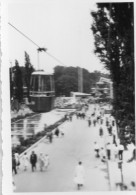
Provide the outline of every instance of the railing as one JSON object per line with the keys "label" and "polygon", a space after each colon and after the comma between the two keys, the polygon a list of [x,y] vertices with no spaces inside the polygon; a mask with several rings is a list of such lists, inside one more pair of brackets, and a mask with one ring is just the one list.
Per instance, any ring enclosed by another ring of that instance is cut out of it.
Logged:
{"label": "railing", "polygon": [[35,91],[30,91],[30,96],[34,95],[35,96],[49,96],[47,97],[51,96],[55,96],[55,92],[53,91],[49,91],[43,92],[39,91],[41,92]]}

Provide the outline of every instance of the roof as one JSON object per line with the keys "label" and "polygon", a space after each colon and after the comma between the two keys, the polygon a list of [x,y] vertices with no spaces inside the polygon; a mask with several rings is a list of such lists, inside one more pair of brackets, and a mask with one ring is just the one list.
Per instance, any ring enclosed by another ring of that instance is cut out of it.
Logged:
{"label": "roof", "polygon": [[72,95],[79,96],[90,96],[91,94],[84,93],[80,92],[72,92]]}
{"label": "roof", "polygon": [[31,74],[33,75],[53,75],[53,73],[51,73],[43,71],[36,71]]}
{"label": "roof", "polygon": [[100,80],[100,82],[113,83],[110,78],[101,77]]}
{"label": "roof", "polygon": [[95,84],[104,84],[104,83],[100,81]]}

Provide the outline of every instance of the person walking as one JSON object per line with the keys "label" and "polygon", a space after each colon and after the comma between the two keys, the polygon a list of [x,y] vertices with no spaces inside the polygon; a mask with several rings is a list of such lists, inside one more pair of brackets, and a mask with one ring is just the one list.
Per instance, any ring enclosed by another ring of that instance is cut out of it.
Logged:
{"label": "person walking", "polygon": [[106,119],[106,126],[108,127],[109,126],[109,122],[107,118]]}
{"label": "person walking", "polygon": [[117,144],[116,141],[116,130],[114,125],[112,132],[113,140],[113,144],[117,145],[115,144]]}
{"label": "person walking", "polygon": [[23,161],[24,171],[27,171],[28,164],[29,160],[26,152],[25,151],[23,158],[22,159]]}
{"label": "person walking", "polygon": [[100,120],[100,116],[98,115],[96,119],[96,120],[99,125]]}
{"label": "person walking", "polygon": [[59,131],[58,127],[57,127],[54,134],[58,137],[59,137],[59,135],[60,131]]}
{"label": "person walking", "polygon": [[[133,144],[131,147],[132,147],[131,150],[132,150],[130,154],[132,154],[131,158],[126,162],[133,162],[131,161],[136,160],[136,148]],[[130,150],[130,149],[129,148],[129,150]]]}
{"label": "person walking", "polygon": [[16,188],[15,181],[14,183],[14,178],[12,176],[12,184],[13,192],[15,192]]}
{"label": "person walking", "polygon": [[130,191],[135,191],[136,189],[136,185],[134,181],[131,181],[129,188]]}
{"label": "person walking", "polygon": [[91,118],[89,116],[88,121],[88,127],[92,126],[91,125]]}
{"label": "person walking", "polygon": [[113,118],[112,122],[112,126],[115,126],[115,120]]}
{"label": "person walking", "polygon": [[80,190],[80,189],[84,184],[84,175],[85,173],[84,168],[81,161],[79,161],[78,164],[75,169],[75,174],[74,181],[77,185],[77,189]]}
{"label": "person walking", "polygon": [[99,146],[97,142],[94,142],[94,149],[96,156],[95,154],[96,158],[99,158],[100,157],[99,152],[100,147]]}
{"label": "person walking", "polygon": [[72,115],[70,113],[69,118],[69,119],[72,123]]}
{"label": "person walking", "polygon": [[17,151],[14,155],[16,160],[16,168],[19,169],[20,162],[19,157],[19,155]]}
{"label": "person walking", "polygon": [[93,122],[94,126],[96,126],[96,119],[94,119]]}
{"label": "person walking", "polygon": [[32,166],[32,171],[33,173],[36,168],[37,158],[37,156],[33,150],[30,157],[31,168]]}
{"label": "person walking", "polygon": [[13,154],[12,157],[12,173],[13,171],[16,175],[17,173],[17,169],[16,168],[17,164],[15,156],[15,154]]}
{"label": "person walking", "polygon": [[44,165],[46,171],[49,165],[49,155],[47,153],[44,157]]}
{"label": "person walking", "polygon": [[113,158],[114,161],[117,161],[118,157],[118,148],[116,144],[112,144],[112,148]]}
{"label": "person walking", "polygon": [[52,132],[48,132],[47,136],[49,140],[49,141],[51,144],[53,140],[53,136]]}
{"label": "person walking", "polygon": [[123,156],[124,146],[120,143],[118,146],[118,150],[119,160],[123,160]]}
{"label": "person walking", "polygon": [[68,112],[66,115],[66,120],[69,121],[70,121],[70,118]]}
{"label": "person walking", "polygon": [[112,136],[112,126],[110,124],[107,128],[110,136],[111,134]]}
{"label": "person walking", "polygon": [[103,122],[103,118],[100,119],[100,123],[102,126]]}
{"label": "person walking", "polygon": [[43,171],[44,165],[44,158],[43,153],[40,153],[39,158],[39,163],[40,171]]}
{"label": "person walking", "polygon": [[102,162],[106,162],[106,153],[103,147],[101,147],[100,154],[100,158]]}
{"label": "person walking", "polygon": [[106,147],[107,153],[107,157],[109,161],[111,158],[111,144],[109,143],[108,142]]}
{"label": "person walking", "polygon": [[99,129],[99,134],[101,138],[103,135],[103,128],[101,126]]}

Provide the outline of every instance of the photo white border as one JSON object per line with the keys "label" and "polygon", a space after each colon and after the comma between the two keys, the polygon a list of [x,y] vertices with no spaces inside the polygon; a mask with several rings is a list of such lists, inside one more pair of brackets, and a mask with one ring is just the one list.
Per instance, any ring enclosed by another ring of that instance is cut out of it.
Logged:
{"label": "photo white border", "polygon": [[[9,63],[8,52],[8,4],[16,1],[8,0],[1,0],[1,50],[2,56],[1,58],[2,62],[1,69],[2,95],[2,119],[1,117],[2,123],[2,149],[3,153],[2,166],[2,194],[5,195],[10,195],[14,194],[18,195],[27,195],[25,194],[34,195],[32,194],[38,195],[47,193],[48,192],[38,193],[13,193],[12,190],[12,176],[11,155],[11,132],[10,111],[10,103],[9,76],[9,66],[6,65]],[[128,192],[86,192],[84,193],[95,194],[115,194],[113,193],[120,194],[135,194],[136,192],[130,192],[126,191]],[[136,10],[136,2],[132,1],[125,1],[127,0],[121,1],[114,1],[116,0],[110,1],[106,1],[108,0],[103,1],[99,0],[100,1],[92,1],[92,3],[97,2],[114,2],[112,3],[119,2],[134,2],[134,10]],[[33,2],[30,0],[24,0],[24,3],[28,3]],[[136,18],[136,15],[134,11],[134,18]],[[135,59],[136,57],[136,48],[135,50]],[[136,28],[136,21],[134,21],[135,26]],[[20,0],[16,0],[17,3]],[[37,2],[41,2],[39,1],[37,0]],[[74,194],[77,192],[73,192]]]}

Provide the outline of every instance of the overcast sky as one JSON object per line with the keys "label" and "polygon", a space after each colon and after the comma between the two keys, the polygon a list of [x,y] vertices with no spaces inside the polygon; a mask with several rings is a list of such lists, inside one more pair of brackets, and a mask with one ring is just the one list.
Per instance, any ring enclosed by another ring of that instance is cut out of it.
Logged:
{"label": "overcast sky", "polygon": [[[93,35],[91,29],[92,18],[90,14],[92,10],[96,9],[96,5],[90,0],[46,0],[42,1],[36,0],[18,0],[16,1],[12,0],[12,3],[9,3],[8,11],[9,15],[8,17],[8,21],[25,34],[41,47],[44,47],[48,49],[48,52],[63,62],[63,64],[59,63],[43,52],[44,53],[40,53],[40,68],[48,71],[52,72],[54,67],[58,65],[75,66],[73,67],[79,66],[87,69],[91,72],[97,70],[104,71],[103,66],[93,52],[94,48],[94,40]],[[24,66],[24,50],[30,55],[30,59],[35,68],[37,69],[37,47],[30,42],[10,26],[8,27],[9,33],[9,60],[13,66],[16,58],[19,62],[20,66]]]}

